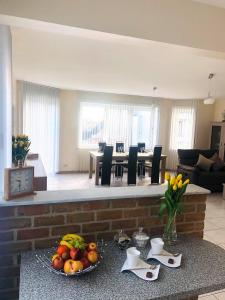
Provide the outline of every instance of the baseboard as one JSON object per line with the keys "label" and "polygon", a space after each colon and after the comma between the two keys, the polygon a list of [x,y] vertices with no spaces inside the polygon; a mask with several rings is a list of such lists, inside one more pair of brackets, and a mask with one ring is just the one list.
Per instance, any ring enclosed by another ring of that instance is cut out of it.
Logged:
{"label": "baseboard", "polygon": [[74,171],[70,170],[72,171],[60,171],[55,173],[58,174],[83,174],[81,173],[85,174],[90,172],[88,171]]}

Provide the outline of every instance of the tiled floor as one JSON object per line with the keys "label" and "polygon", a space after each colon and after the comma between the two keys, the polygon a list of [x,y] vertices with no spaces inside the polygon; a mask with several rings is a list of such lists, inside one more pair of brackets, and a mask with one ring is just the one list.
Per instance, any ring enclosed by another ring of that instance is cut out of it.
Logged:
{"label": "tiled floor", "polygon": [[57,174],[52,176],[48,176],[47,180],[48,186],[48,190],[65,190],[80,189],[85,188],[94,187],[94,175],[92,179],[88,179],[88,173],[68,173],[66,174]]}
{"label": "tiled floor", "polygon": [[[205,224],[204,235],[204,239],[205,239],[214,243],[225,249],[225,200],[222,199],[222,194],[213,194],[208,197],[207,204]],[[225,300],[225,290],[221,291],[219,291],[211,294],[203,295],[199,297],[202,300]]]}
{"label": "tiled floor", "polygon": [[[222,199],[222,194],[213,194],[208,197],[207,204],[205,224],[204,235],[204,239],[205,239],[214,243],[225,249],[225,200]],[[87,173],[80,173],[76,174],[62,174],[51,177],[48,178],[48,189],[51,190],[80,189],[85,188],[94,187],[94,178],[89,179]],[[225,290],[219,291],[209,294],[198,297],[202,300],[225,300]],[[126,186],[126,174],[122,182],[113,178],[111,186],[119,186],[123,185]],[[148,178],[137,182],[138,185],[147,185],[151,183]]]}
{"label": "tiled floor", "polygon": [[[70,173],[68,174],[59,174],[52,176],[48,176],[48,190],[61,190],[80,189],[92,187],[95,187],[94,177],[94,173],[92,179],[89,179],[88,174],[89,173]],[[121,179],[117,179],[113,176],[112,175],[111,182],[111,186],[127,186],[127,174],[125,173],[123,177],[123,178],[122,182]],[[149,185],[150,181],[149,177],[146,177],[141,180],[137,178],[137,185]]]}

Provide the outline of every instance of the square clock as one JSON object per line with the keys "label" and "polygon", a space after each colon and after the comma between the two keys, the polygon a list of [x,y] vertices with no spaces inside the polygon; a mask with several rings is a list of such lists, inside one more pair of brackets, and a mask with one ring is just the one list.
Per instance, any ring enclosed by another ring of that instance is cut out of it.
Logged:
{"label": "square clock", "polygon": [[34,194],[34,189],[33,185],[34,177],[34,167],[32,166],[27,166],[29,167],[15,168],[9,168],[5,169],[4,186],[4,196],[6,200],[9,200],[15,198],[29,195]]}

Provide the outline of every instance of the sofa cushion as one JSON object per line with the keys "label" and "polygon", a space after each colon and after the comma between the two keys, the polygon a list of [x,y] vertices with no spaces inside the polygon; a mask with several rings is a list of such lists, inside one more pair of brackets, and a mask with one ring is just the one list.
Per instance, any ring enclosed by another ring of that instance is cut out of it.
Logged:
{"label": "sofa cushion", "polygon": [[210,156],[210,160],[212,160],[214,162],[212,166],[212,171],[218,171],[223,170],[225,169],[225,165],[224,161],[222,161],[219,157],[218,153],[215,153],[211,158]]}
{"label": "sofa cushion", "polygon": [[214,154],[218,152],[217,150],[207,149],[178,149],[178,152],[179,164],[187,165],[191,166],[195,166],[198,160],[200,154],[207,158],[209,158],[213,156]]}
{"label": "sofa cushion", "polygon": [[213,163],[212,167],[212,171],[217,171],[224,170],[225,166],[224,162],[219,158],[217,158],[217,160]]}
{"label": "sofa cushion", "polygon": [[202,170],[206,171],[210,171],[210,169],[214,163],[214,161],[210,159],[209,159],[204,156],[200,154],[199,153],[199,158],[197,162],[196,166]]}
{"label": "sofa cushion", "polygon": [[217,161],[219,157],[218,154],[219,153],[214,153],[209,159],[215,162]]}
{"label": "sofa cushion", "polygon": [[179,168],[187,171],[193,171],[191,172],[195,171],[195,167],[187,165],[181,165],[180,163]]}

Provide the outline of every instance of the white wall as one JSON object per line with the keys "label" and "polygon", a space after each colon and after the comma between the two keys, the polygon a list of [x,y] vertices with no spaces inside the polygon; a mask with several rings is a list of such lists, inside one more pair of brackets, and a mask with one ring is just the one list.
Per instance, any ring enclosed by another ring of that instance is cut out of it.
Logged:
{"label": "white wall", "polygon": [[195,137],[195,148],[208,148],[209,146],[210,134],[210,130],[211,122],[213,121],[214,117],[214,109],[215,109],[214,105],[205,105],[202,100],[198,102],[197,111],[197,115]]}
{"label": "white wall", "polygon": [[77,137],[78,127],[78,106],[79,104],[77,100],[77,94],[75,91],[61,90],[60,93],[60,137],[59,142],[60,140],[59,155],[59,170],[77,170],[78,166],[77,156],[75,155],[77,148],[77,143],[78,135]]}
{"label": "white wall", "polygon": [[225,110],[225,100],[216,100],[215,104],[214,117],[214,121],[218,122],[219,120],[219,122],[222,121],[223,117],[222,119],[222,112],[224,112]]}
{"label": "white wall", "polygon": [[3,190],[3,186],[4,168],[11,166],[12,159],[11,155],[12,151],[12,117],[11,119],[12,111],[12,42],[10,29],[8,26],[0,25],[0,195]]}

